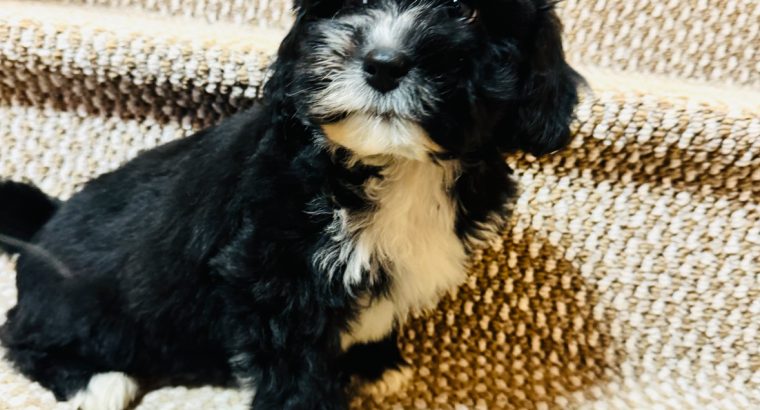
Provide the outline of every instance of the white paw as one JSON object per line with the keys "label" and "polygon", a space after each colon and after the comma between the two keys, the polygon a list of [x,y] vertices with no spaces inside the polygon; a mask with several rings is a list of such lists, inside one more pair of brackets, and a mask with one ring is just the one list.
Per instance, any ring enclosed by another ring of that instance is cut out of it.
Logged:
{"label": "white paw", "polygon": [[377,397],[387,396],[402,391],[412,378],[414,373],[411,368],[407,366],[404,366],[399,369],[387,370],[380,379],[374,382],[362,386],[362,391],[370,395]]}
{"label": "white paw", "polygon": [[124,410],[136,397],[138,390],[138,386],[134,379],[122,373],[114,372],[94,375],[90,380],[86,389],[79,392],[70,400],[73,410]]}

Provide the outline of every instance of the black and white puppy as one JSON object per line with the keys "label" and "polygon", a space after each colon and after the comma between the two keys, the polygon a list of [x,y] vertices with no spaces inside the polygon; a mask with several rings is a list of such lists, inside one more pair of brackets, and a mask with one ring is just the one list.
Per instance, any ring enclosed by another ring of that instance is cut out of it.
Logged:
{"label": "black and white puppy", "polygon": [[443,293],[464,281],[467,250],[501,230],[516,188],[502,154],[520,149],[540,156],[564,147],[570,139],[569,126],[581,79],[564,60],[558,20],[550,0],[296,0],[295,24],[281,45],[262,104],[212,128],[146,152],[115,171],[98,177],[61,205],[30,186],[7,182],[0,186],[0,229],[5,235],[6,249],[21,254],[17,264],[18,299],[0,333],[8,358],[19,371],[54,392],[59,400],[75,399],[84,410],[122,410],[135,396],[138,383],[233,383],[256,386],[252,409],[346,409],[346,382],[353,376],[373,379],[404,364],[393,337],[410,312],[433,308]]}

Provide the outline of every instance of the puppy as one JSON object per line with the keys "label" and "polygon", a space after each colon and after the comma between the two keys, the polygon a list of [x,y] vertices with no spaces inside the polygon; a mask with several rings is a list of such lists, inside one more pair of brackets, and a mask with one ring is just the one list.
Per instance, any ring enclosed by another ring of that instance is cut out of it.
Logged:
{"label": "puppy", "polygon": [[280,48],[261,104],[212,128],[143,153],[119,169],[96,178],[65,203],[59,203],[30,186],[7,182],[0,187],[0,231],[5,233],[7,251],[21,253],[17,265],[18,300],[0,334],[9,359],[19,371],[52,391],[59,400],[74,399],[83,410],[122,410],[135,396],[139,383],[234,384],[256,386],[252,409],[346,409],[348,380],[354,376],[371,381],[404,365],[394,337],[409,313],[434,307],[442,294],[463,282],[467,251],[501,230],[517,188],[502,154],[520,149],[539,156],[563,148],[570,139],[569,126],[581,79],[564,60],[557,17],[551,0],[300,0],[295,4],[295,23]]}

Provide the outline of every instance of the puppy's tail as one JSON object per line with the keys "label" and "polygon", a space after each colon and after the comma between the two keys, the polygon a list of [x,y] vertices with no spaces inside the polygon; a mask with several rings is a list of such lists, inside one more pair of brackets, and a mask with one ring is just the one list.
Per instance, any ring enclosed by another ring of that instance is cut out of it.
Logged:
{"label": "puppy's tail", "polygon": [[57,200],[48,196],[36,187],[31,185],[9,181],[0,181],[0,251],[11,253],[18,253],[34,236],[55,213],[60,204]]}

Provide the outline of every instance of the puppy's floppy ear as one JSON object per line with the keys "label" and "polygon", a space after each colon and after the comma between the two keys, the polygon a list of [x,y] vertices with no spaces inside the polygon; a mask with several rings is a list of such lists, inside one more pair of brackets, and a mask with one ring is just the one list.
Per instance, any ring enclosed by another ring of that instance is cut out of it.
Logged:
{"label": "puppy's floppy ear", "polygon": [[523,40],[521,50],[523,54],[520,62],[517,98],[510,114],[502,120],[497,130],[500,148],[504,151],[522,150],[537,155],[549,153],[565,147],[571,139],[569,127],[573,117],[573,112],[578,100],[578,88],[584,79],[569,66],[565,59],[561,36],[562,27],[551,2],[538,7],[536,11],[534,23],[530,33]]}

